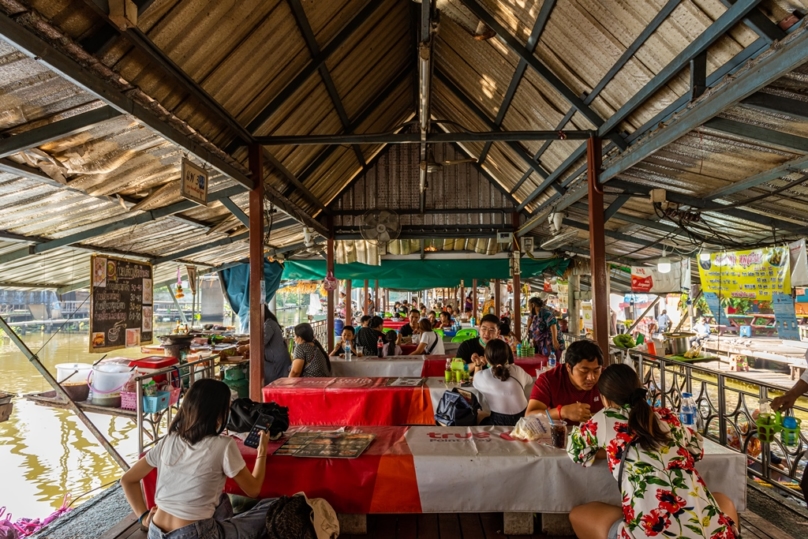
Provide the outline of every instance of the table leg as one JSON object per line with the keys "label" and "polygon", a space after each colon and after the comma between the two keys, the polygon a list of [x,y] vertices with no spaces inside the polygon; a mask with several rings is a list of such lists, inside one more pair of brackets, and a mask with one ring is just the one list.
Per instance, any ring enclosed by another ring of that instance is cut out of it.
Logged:
{"label": "table leg", "polygon": [[541,527],[542,533],[552,536],[569,536],[574,534],[569,518],[569,514],[552,514],[546,513],[541,515]]}
{"label": "table leg", "polygon": [[513,512],[505,512],[503,515],[503,533],[506,535],[532,535],[534,530],[533,513]]}
{"label": "table leg", "polygon": [[353,534],[357,535],[362,534],[367,534],[367,514],[346,514],[338,513],[337,515],[340,527],[340,534]]}

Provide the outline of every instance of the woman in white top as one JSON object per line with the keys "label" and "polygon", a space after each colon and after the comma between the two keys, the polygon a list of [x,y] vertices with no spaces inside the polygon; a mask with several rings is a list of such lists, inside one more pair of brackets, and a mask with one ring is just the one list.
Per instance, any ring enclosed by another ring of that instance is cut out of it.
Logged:
{"label": "woman in white top", "polygon": [[503,340],[493,339],[486,344],[484,355],[487,368],[477,371],[473,379],[473,385],[482,395],[491,411],[491,415],[483,420],[480,424],[515,426],[519,419],[524,416],[528,403],[525,391],[525,387],[532,387],[533,378],[517,365],[508,363],[509,355],[509,347]]}
{"label": "woman in white top", "polygon": [[[192,385],[169,429],[169,434],[163,438],[120,479],[126,498],[144,530],[148,528],[148,539],[197,538],[233,539],[258,536],[265,532],[267,508],[273,499],[265,499],[252,509],[233,518],[233,511],[228,498],[223,492],[226,478],[231,477],[247,496],[259,497],[265,474],[268,434],[261,431],[254,470],[250,472],[233,438],[219,436],[226,426],[230,410],[230,389],[222,382],[211,379],[201,379]],[[158,471],[154,508],[149,510],[146,505],[140,483],[155,467]]]}
{"label": "woman in white top", "polygon": [[428,318],[422,318],[419,322],[420,334],[418,347],[409,355],[445,355],[445,350],[443,342],[439,335],[434,331],[431,323]]}

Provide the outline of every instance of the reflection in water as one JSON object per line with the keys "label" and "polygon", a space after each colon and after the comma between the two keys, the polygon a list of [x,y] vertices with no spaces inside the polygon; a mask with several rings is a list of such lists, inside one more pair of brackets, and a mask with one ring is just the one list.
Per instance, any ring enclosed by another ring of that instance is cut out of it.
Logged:
{"label": "reflection in water", "polygon": [[[69,492],[74,497],[118,479],[121,473],[119,468],[90,432],[71,411],[39,406],[17,397],[10,420],[0,424],[0,507],[4,506],[16,517],[43,518],[60,505],[64,495]],[[79,333],[61,333],[54,335],[32,331],[21,337],[34,352],[38,352],[41,362],[56,376],[55,365],[61,363],[91,363],[100,359],[101,355],[88,353],[88,335],[86,331]],[[49,386],[21,352],[12,343],[0,343],[0,390],[17,394],[51,390]],[[132,420],[90,413],[90,418],[107,437],[127,461],[132,463],[136,460],[137,443]],[[282,325],[290,325],[305,319],[305,311],[279,311],[278,316]],[[111,352],[108,357],[143,357],[138,348]],[[158,334],[169,331],[170,323],[156,328]],[[49,340],[44,349],[38,350]]]}

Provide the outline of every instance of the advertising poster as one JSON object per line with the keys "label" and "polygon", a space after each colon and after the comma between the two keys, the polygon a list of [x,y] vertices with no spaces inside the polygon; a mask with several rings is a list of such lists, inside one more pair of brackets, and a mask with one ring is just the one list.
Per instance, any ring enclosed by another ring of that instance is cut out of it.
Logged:
{"label": "advertising poster", "polygon": [[789,247],[782,246],[730,252],[719,252],[700,255],[698,260],[701,283],[704,292],[716,294],[720,299],[735,298],[763,301],[771,301],[775,293],[791,294]]}
{"label": "advertising poster", "polygon": [[584,327],[586,330],[591,331],[593,330],[593,308],[591,302],[582,302],[582,312]]}

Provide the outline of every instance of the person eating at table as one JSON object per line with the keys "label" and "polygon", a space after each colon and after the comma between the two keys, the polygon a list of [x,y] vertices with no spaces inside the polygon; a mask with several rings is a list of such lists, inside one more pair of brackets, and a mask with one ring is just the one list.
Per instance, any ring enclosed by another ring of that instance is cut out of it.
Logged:
{"label": "person eating at table", "polygon": [[355,328],[349,325],[345,325],[341,334],[341,338],[337,343],[331,353],[332,357],[336,356],[343,357],[345,353],[345,349],[346,345],[350,345],[353,354],[357,356],[361,356],[361,354],[357,353],[355,343]]}
{"label": "person eating at table", "polygon": [[486,366],[473,377],[473,387],[479,391],[484,398],[491,412],[490,416],[481,421],[480,425],[492,425],[515,426],[519,419],[524,416],[528,401],[525,394],[525,387],[533,383],[533,378],[520,367],[508,362],[510,357],[508,344],[498,339],[492,339],[487,344],[484,351]]}
{"label": "person eating at table", "polygon": [[437,328],[441,327],[440,324],[437,319],[436,312],[433,310],[428,312],[427,318],[431,324],[433,328]]}
{"label": "person eating at table", "polygon": [[413,341],[413,335],[419,331],[419,321],[421,317],[420,311],[414,309],[409,312],[409,323],[401,327],[399,331],[400,343],[408,343]]}
{"label": "person eating at table", "polygon": [[420,334],[418,346],[410,355],[445,355],[445,350],[443,342],[439,335],[433,329],[432,323],[426,318],[419,320],[420,330]]}
{"label": "person eating at table", "polygon": [[[462,358],[465,363],[470,364],[470,371],[484,367],[485,363],[484,353],[485,347],[490,341],[498,338],[499,334],[499,318],[495,315],[489,314],[482,317],[479,323],[478,330],[479,336],[468,339],[462,342],[457,349],[456,356]],[[513,363],[513,355],[510,353],[508,363]]]}
{"label": "person eating at table", "polygon": [[398,356],[403,355],[402,348],[397,344],[398,338],[398,333],[394,330],[391,329],[385,332],[384,357],[393,356]]}
{"label": "person eating at table", "polygon": [[449,315],[450,319],[452,318],[454,313],[452,305],[447,305],[445,309],[445,310]]}
{"label": "person eating at table", "polygon": [[443,310],[439,315],[440,319],[436,327],[441,328],[451,328],[452,324],[451,317],[449,313]]}
{"label": "person eating at table", "polygon": [[383,325],[383,319],[378,316],[372,316],[369,321],[367,327],[361,327],[356,336],[356,345],[363,347],[366,356],[379,356],[380,352],[378,346],[378,341],[381,337],[384,341],[384,334],[382,333]]}
{"label": "person eating at table", "polygon": [[580,340],[571,344],[566,352],[565,358],[566,362],[542,373],[534,384],[528,405],[526,415],[544,414],[547,409],[553,420],[563,420],[572,425],[587,421],[604,406],[597,386],[603,367],[604,357],[598,344],[590,340]]}
{"label": "person eating at table", "polygon": [[301,323],[294,327],[294,341],[296,344],[292,358],[292,367],[288,377],[331,377],[331,364],[327,353],[320,343],[316,340],[312,326],[308,323]]}

